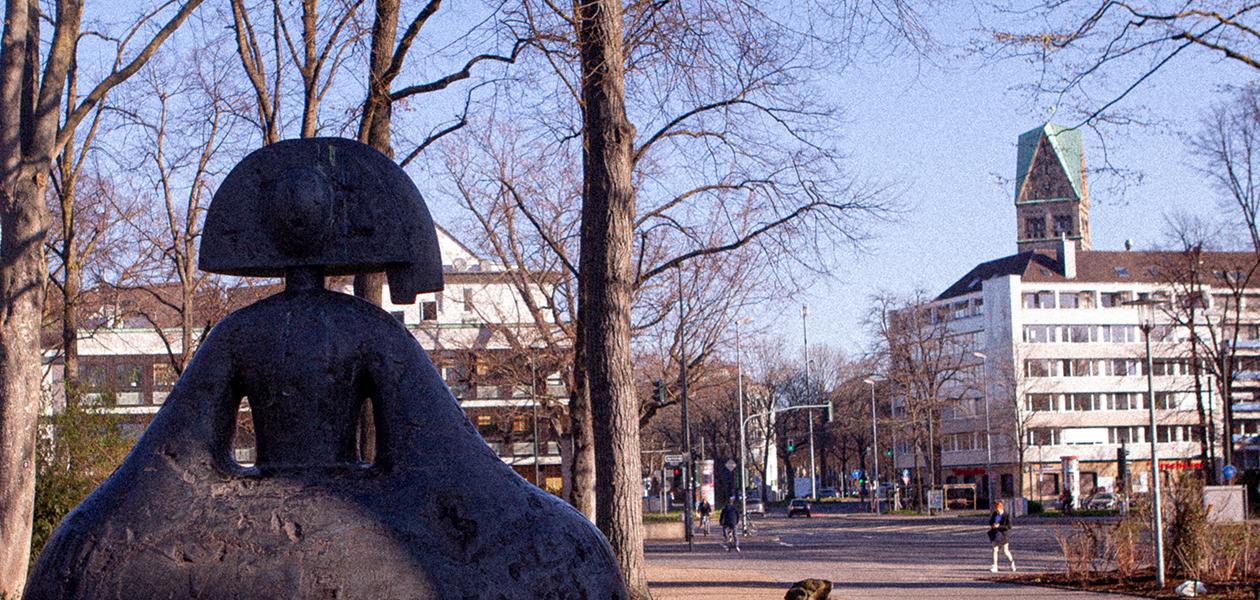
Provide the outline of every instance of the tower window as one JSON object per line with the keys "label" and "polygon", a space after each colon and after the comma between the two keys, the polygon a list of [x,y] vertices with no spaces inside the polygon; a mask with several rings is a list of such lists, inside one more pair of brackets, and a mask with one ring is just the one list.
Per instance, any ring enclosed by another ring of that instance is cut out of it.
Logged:
{"label": "tower window", "polygon": [[1056,237],[1060,235],[1072,236],[1072,217],[1069,215],[1057,215],[1053,217],[1053,230]]}
{"label": "tower window", "polygon": [[1040,216],[1035,217],[1029,217],[1025,219],[1025,227],[1026,239],[1040,239],[1046,237],[1046,226],[1045,219]]}

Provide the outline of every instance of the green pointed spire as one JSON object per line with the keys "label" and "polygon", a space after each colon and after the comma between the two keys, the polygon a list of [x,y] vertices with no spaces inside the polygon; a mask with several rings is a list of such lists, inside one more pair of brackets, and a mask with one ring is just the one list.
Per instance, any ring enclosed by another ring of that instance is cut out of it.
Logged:
{"label": "green pointed spire", "polygon": [[1018,145],[1016,183],[1015,194],[1017,203],[1021,200],[1020,194],[1030,170],[1037,150],[1044,137],[1075,194],[1077,200],[1083,198],[1083,143],[1080,129],[1070,128],[1047,122],[1043,125],[1026,132],[1019,136]]}

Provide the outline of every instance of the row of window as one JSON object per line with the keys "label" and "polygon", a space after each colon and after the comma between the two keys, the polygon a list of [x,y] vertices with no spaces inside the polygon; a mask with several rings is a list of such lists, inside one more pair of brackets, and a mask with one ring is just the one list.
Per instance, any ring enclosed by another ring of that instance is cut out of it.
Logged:
{"label": "row of window", "polygon": [[[1073,309],[1112,308],[1123,307],[1125,302],[1130,302],[1134,297],[1134,293],[1127,291],[1109,291],[1099,292],[1091,290],[1079,291],[1062,291],[1042,290],[1023,292],[1022,297],[1022,304],[1025,309]],[[1137,297],[1141,298],[1152,297],[1146,293],[1138,293]],[[1167,296],[1156,292],[1155,298]]]}
{"label": "row of window", "polygon": [[1141,333],[1137,325],[1025,325],[1023,329],[1023,341],[1027,343],[1132,343],[1142,341]]}
{"label": "row of window", "polygon": [[[1027,442],[1029,446],[1129,444],[1149,443],[1149,426],[1121,426],[1116,427],[1041,428],[1030,428],[1027,433]],[[1158,425],[1156,429],[1157,443],[1201,442],[1201,430],[1195,425]]]}
{"label": "row of window", "polygon": [[[1070,291],[1039,290],[1022,292],[1022,304],[1024,309],[1071,309],[1118,308],[1135,299],[1141,300],[1152,299],[1166,301],[1170,299],[1167,292],[1096,291],[1092,290]],[[1208,295],[1197,292],[1178,295],[1177,304],[1183,308],[1234,310],[1237,306],[1246,311],[1260,311],[1260,293],[1243,293],[1237,296],[1231,293],[1216,293]],[[1124,277],[1128,276],[1127,268],[1116,267],[1117,275]]]}
{"label": "row of window", "polygon": [[1104,359],[1025,359],[1024,364],[1024,376],[1036,378],[1055,377],[1086,377],[1103,376],[1118,377],[1143,375],[1142,361],[1135,358],[1108,358]]}
{"label": "row of window", "polygon": [[[1039,215],[1025,218],[1025,239],[1047,239],[1046,217]],[[1057,238],[1061,235],[1073,236],[1073,219],[1072,215],[1053,215],[1051,221],[1053,228],[1053,237]]]}
{"label": "row of window", "polygon": [[950,434],[942,436],[942,452],[951,452],[981,450],[985,449],[986,437],[983,432],[964,432],[962,433]]}
{"label": "row of window", "polygon": [[[1028,377],[1119,377],[1145,375],[1144,361],[1136,358],[1085,358],[1063,359],[1025,359],[1024,374]],[[1156,377],[1192,375],[1194,371],[1192,361],[1179,358],[1156,358],[1151,360],[1152,375]]]}
{"label": "row of window", "polygon": [[949,321],[970,317],[983,315],[983,299],[978,297],[968,300],[962,300],[946,304],[942,304],[935,307],[931,311],[931,321],[933,325]]}
{"label": "row of window", "polygon": [[[1032,412],[1078,412],[1140,410],[1147,408],[1146,394],[1139,392],[1108,392],[1106,393],[1088,393],[1026,394],[1024,404],[1025,410]],[[1156,410],[1190,410],[1195,408],[1195,400],[1194,393],[1190,391],[1161,391],[1154,394]]]}

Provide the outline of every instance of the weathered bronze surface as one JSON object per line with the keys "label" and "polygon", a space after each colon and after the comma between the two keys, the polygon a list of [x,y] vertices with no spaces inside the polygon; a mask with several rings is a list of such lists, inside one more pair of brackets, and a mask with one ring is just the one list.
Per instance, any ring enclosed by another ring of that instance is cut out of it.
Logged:
{"label": "weathered bronze surface", "polygon": [[[628,598],[615,561],[603,536],[574,509],[515,475],[480,438],[417,342],[397,320],[369,302],[323,289],[324,269],[346,272],[398,265],[412,273],[413,290],[431,289],[440,260],[431,223],[417,192],[398,167],[368,147],[343,140],[316,139],[281,143],[252,153],[230,175],[214,198],[202,251],[217,244],[279,259],[287,290],[230,315],[214,328],[123,465],[63,521],[38,559],[25,598],[306,598],[439,599]],[[257,437],[257,465],[243,469],[231,456],[231,439],[240,399],[248,397]],[[381,242],[375,249],[349,248],[340,237],[362,206],[375,206],[372,219],[403,215],[423,222],[382,224],[366,237]],[[362,464],[357,456],[356,419],[365,397],[372,399],[377,438],[374,464]],[[275,154],[318,158],[275,162],[277,177],[254,165],[244,181],[270,181],[267,193],[241,191],[240,169]],[[273,268],[255,255],[237,257],[220,250],[214,268],[254,274]],[[369,198],[340,169],[349,163],[356,177],[388,182],[388,202]],[[252,194],[252,229],[237,215],[216,215],[225,205],[241,211],[242,199],[227,194]],[[269,244],[260,251],[246,246],[244,240]],[[297,244],[287,237],[296,232],[311,244]],[[230,244],[210,236],[237,235]],[[399,200],[419,202],[419,208],[398,205]]]}

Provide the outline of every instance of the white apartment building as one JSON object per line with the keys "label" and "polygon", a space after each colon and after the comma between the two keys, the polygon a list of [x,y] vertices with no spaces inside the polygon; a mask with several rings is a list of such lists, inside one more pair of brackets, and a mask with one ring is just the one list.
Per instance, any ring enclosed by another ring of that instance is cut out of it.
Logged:
{"label": "white apartment building", "polygon": [[[561,487],[560,448],[549,419],[569,403],[557,366],[540,357],[532,364],[529,347],[538,343],[539,324],[528,310],[519,286],[506,267],[483,259],[441,227],[436,228],[444,266],[445,290],[421,295],[414,304],[392,305],[387,288],[383,292],[383,309],[397,317],[419,341],[489,445],[525,478],[558,493]],[[88,399],[108,395],[115,403],[110,412],[130,416],[137,435],[160,407],[177,379],[167,352],[180,353],[178,320],[154,306],[147,292],[102,296],[84,310],[86,326],[79,340],[80,378],[90,391]],[[60,354],[54,345],[47,343],[45,384],[52,400],[48,411],[64,405]],[[530,289],[534,306],[544,308],[542,321],[552,326],[548,277],[532,273]],[[238,429],[236,455],[241,462],[253,461],[252,434]],[[232,301],[220,310],[233,310],[280,289],[276,285]],[[348,279],[338,286],[339,291],[351,293]],[[149,316],[141,316],[141,304],[148,302]],[[166,335],[159,335],[151,320],[157,320]]]}
{"label": "white apartment building", "polygon": [[[1245,318],[1238,330],[1239,359],[1233,397],[1234,431],[1226,438],[1235,445],[1236,465],[1255,468],[1260,416],[1256,382],[1260,373],[1255,351],[1260,345],[1260,291],[1237,293],[1243,270],[1256,262],[1252,253],[1201,252],[1197,293],[1179,293],[1172,274],[1187,255],[1177,252],[1091,251],[1087,228],[1088,206],[1079,133],[1048,125],[1021,135],[1016,196],[1020,253],[979,264],[927,305],[934,323],[947,328],[961,357],[959,373],[949,388],[954,401],[940,412],[939,483],[975,483],[982,498],[991,472],[996,494],[1051,502],[1063,493],[1063,459],[1073,457],[1079,462],[1079,494],[1118,489],[1118,450],[1127,448],[1130,491],[1149,490],[1150,439],[1154,436],[1164,475],[1202,467],[1203,441],[1199,436],[1199,403],[1220,432],[1226,402],[1205,371],[1196,381],[1190,356],[1189,329],[1174,322],[1177,307],[1193,301],[1204,314],[1217,314],[1230,302],[1240,299]],[[1154,395],[1148,398],[1144,339],[1137,309],[1125,303],[1146,298],[1166,300],[1169,308],[1157,313],[1151,348]],[[924,468],[925,461],[903,442],[896,449],[897,468]],[[1157,430],[1150,432],[1148,406],[1155,402]],[[1212,454],[1219,458],[1226,439],[1219,439]]]}

